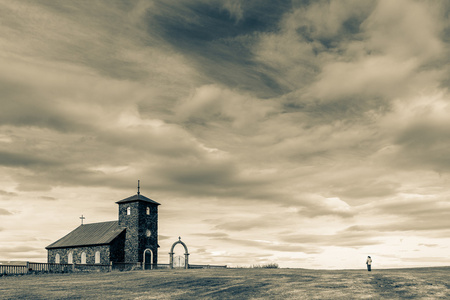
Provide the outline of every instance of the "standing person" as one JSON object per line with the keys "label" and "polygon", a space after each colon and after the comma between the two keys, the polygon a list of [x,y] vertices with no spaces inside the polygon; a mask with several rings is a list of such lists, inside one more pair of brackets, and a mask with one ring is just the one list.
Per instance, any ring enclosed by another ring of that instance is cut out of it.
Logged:
{"label": "standing person", "polygon": [[367,269],[370,273],[371,269],[372,260],[370,256],[368,256],[366,261]]}

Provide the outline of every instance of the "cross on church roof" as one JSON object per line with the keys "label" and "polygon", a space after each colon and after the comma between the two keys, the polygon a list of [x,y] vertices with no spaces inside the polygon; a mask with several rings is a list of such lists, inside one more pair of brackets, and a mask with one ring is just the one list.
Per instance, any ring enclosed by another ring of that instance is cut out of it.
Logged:
{"label": "cross on church roof", "polygon": [[83,215],[80,217],[81,221],[81,225],[83,225],[83,221],[85,218]]}

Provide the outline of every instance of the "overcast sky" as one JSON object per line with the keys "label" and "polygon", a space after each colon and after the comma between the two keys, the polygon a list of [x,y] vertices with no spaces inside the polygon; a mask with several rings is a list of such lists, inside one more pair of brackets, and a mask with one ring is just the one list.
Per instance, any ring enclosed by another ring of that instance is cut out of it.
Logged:
{"label": "overcast sky", "polygon": [[168,263],[170,246],[181,237],[190,250],[190,263],[241,266],[276,263],[283,267],[324,268],[365,268],[365,256],[372,255],[375,268],[450,265],[450,86],[450,4],[446,1],[203,1],[199,0],[167,1],[30,1],[0,0],[0,260],[46,261],[46,246],[78,227],[82,213],[88,223],[117,220],[117,201],[137,193],[137,180],[141,180],[141,193],[159,203],[159,263]]}

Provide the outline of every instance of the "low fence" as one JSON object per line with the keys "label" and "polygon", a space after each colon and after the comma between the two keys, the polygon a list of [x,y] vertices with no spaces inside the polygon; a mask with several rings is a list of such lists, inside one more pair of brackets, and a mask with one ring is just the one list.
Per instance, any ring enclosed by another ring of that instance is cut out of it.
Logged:
{"label": "low fence", "polygon": [[66,264],[48,263],[44,263],[26,262],[26,264],[20,265],[6,265],[0,264],[0,276],[5,275],[21,275],[26,274],[49,273],[60,273],[79,272],[88,271],[107,272],[112,270],[112,264],[108,265],[96,264]]}
{"label": "low fence", "polygon": [[0,265],[0,277],[1,275],[12,274],[26,274],[28,271],[28,269],[26,265]]}
{"label": "low fence", "polygon": [[39,273],[43,272],[50,273],[67,273],[74,270],[73,269],[74,265],[70,264],[66,264],[46,263],[41,263],[27,262],[27,271],[30,273]]}
{"label": "low fence", "polygon": [[[26,264],[20,265],[4,265],[0,264],[0,276],[7,275],[20,275],[27,274],[50,273],[88,272],[109,272],[114,270],[123,271],[161,269],[169,269],[171,268],[170,264],[146,264],[143,266],[142,262],[132,263],[126,263],[112,262],[109,264],[68,264],[46,263],[26,262]],[[195,265],[189,264],[189,269],[208,269],[227,268],[227,265]]]}

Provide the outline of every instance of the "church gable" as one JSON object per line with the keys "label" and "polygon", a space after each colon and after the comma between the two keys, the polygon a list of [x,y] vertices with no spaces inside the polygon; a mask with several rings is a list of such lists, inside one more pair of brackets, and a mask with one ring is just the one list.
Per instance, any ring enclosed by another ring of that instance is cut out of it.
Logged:
{"label": "church gable", "polygon": [[57,241],[46,247],[46,249],[61,248],[73,247],[109,244],[126,229],[123,227],[119,226],[118,221],[111,221],[107,222],[96,223],[81,225],[77,228],[62,238]]}

